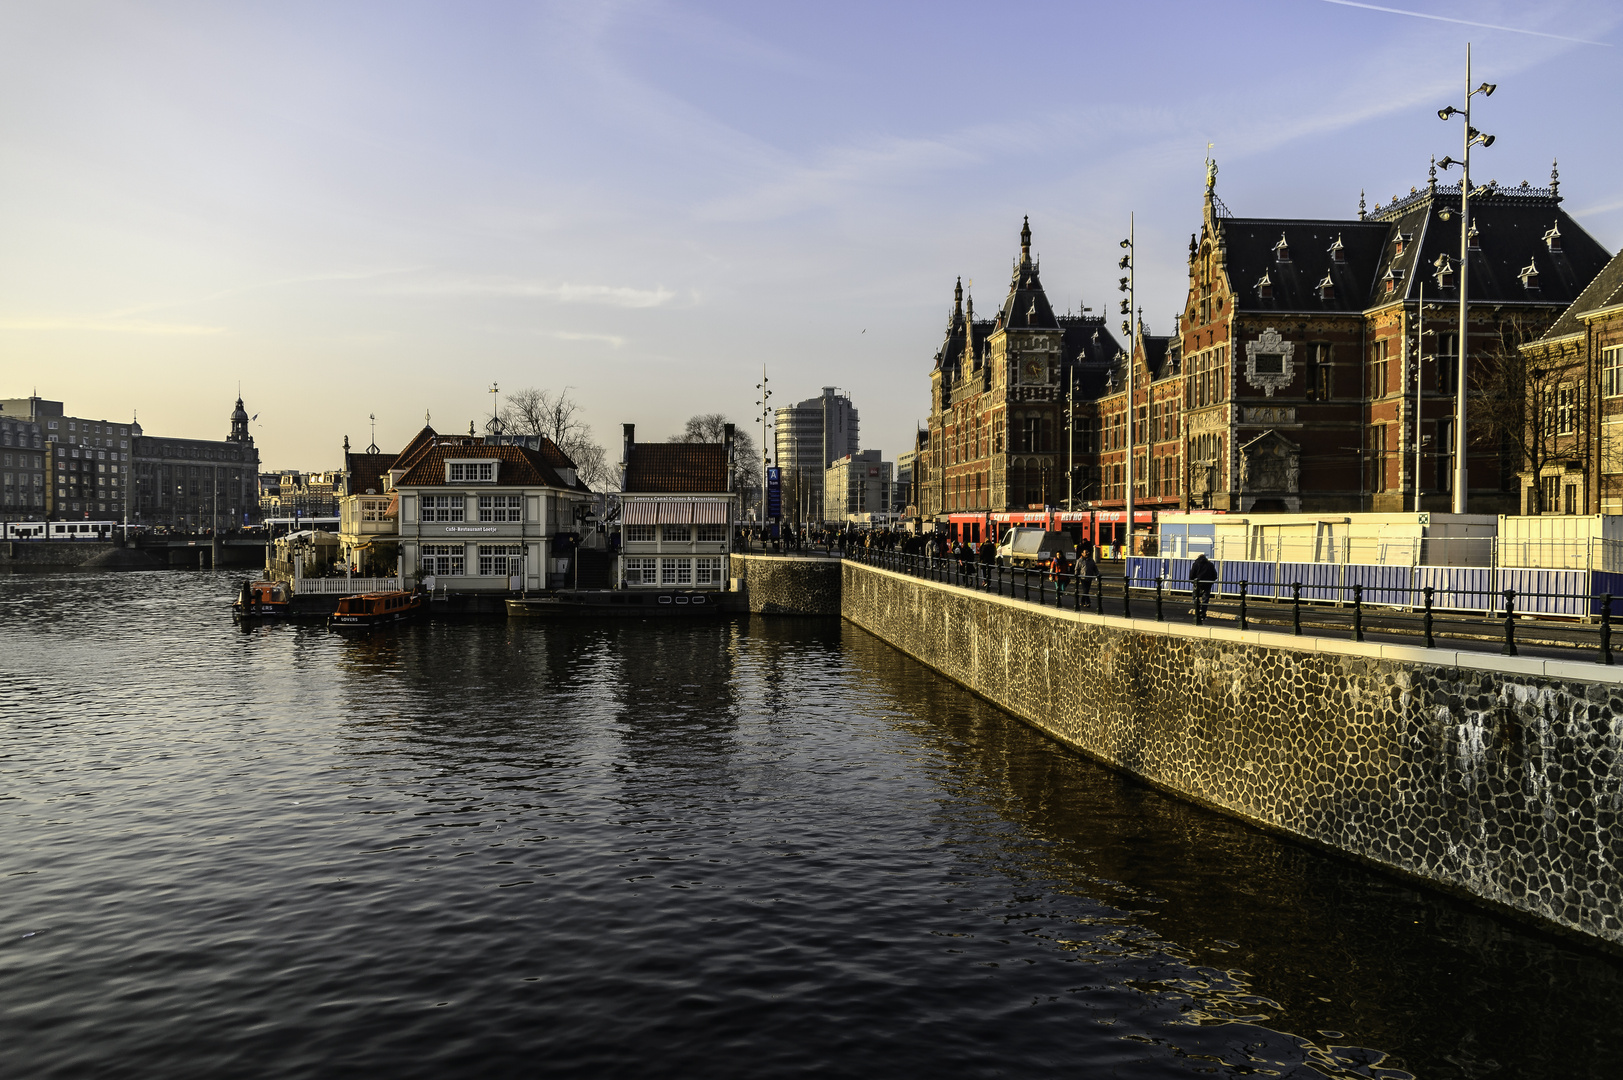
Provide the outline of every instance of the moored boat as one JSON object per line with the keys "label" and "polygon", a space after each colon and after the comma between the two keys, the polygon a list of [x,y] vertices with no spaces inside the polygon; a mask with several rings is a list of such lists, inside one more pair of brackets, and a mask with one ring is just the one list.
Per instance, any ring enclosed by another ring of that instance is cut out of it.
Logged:
{"label": "moored boat", "polygon": [[400,590],[340,597],[336,611],[328,618],[328,627],[368,627],[403,621],[416,617],[424,609],[422,593]]}
{"label": "moored boat", "polygon": [[509,617],[552,619],[569,619],[587,617],[702,617],[728,614],[738,608],[736,595],[709,590],[650,591],[626,590],[568,590],[546,595],[507,599],[506,606]]}
{"label": "moored boat", "polygon": [[292,614],[292,601],[291,592],[285,582],[263,581],[244,581],[237,597],[232,603],[233,615],[240,619],[263,619],[286,618]]}

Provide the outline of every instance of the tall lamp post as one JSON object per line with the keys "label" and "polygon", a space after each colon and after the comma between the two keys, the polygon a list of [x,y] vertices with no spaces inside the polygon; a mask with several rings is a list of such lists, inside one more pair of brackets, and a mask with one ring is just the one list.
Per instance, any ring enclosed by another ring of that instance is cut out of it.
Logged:
{"label": "tall lamp post", "polygon": [[[1439,118],[1445,121],[1458,114],[1464,119],[1464,130],[1462,159],[1443,158],[1438,164],[1446,170],[1457,164],[1462,167],[1461,194],[1461,229],[1459,283],[1459,321],[1456,394],[1453,513],[1466,513],[1468,474],[1466,456],[1467,437],[1466,428],[1469,257],[1471,222],[1469,211],[1470,185],[1470,153],[1473,145],[1491,146],[1496,137],[1478,131],[1471,123],[1471,99],[1478,94],[1491,97],[1497,84],[1483,83],[1475,89],[1471,88],[1471,50],[1468,42],[1465,86],[1467,91],[1463,110],[1450,105],[1438,111]],[[1446,221],[1449,215],[1444,211],[1439,215]]]}
{"label": "tall lamp post", "polygon": [[1125,525],[1124,534],[1125,554],[1130,556],[1134,521],[1134,461],[1135,439],[1134,361],[1136,328],[1132,318],[1135,302],[1135,289],[1134,246],[1135,232],[1134,215],[1130,213],[1129,237],[1119,243],[1128,252],[1120,258],[1119,268],[1128,270],[1128,275],[1120,279],[1119,290],[1127,294],[1120,304],[1121,313],[1127,316],[1120,325],[1127,341],[1126,409]]}
{"label": "tall lamp post", "polygon": [[763,483],[761,491],[761,525],[764,533],[767,517],[767,494],[765,469],[771,466],[772,457],[771,448],[767,441],[768,422],[771,414],[769,380],[766,373],[766,367],[763,363],[763,377],[757,388],[761,396],[756,403],[761,409],[761,445],[763,457]]}

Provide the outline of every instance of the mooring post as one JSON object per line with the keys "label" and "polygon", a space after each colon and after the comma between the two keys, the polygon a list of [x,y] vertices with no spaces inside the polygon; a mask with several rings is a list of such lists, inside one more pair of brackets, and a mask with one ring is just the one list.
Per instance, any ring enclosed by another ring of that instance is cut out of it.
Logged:
{"label": "mooring post", "polygon": [[1293,596],[1293,633],[1298,636],[1302,635],[1301,618],[1301,585],[1299,581],[1292,584]]}
{"label": "mooring post", "polygon": [[1238,603],[1238,628],[1242,630],[1248,629],[1247,606],[1247,582],[1243,579],[1239,582]]}
{"label": "mooring post", "polygon": [[1123,611],[1124,617],[1131,618],[1130,597],[1130,569],[1124,570],[1123,583]]}
{"label": "mooring post", "polygon": [[1423,590],[1425,601],[1423,620],[1424,646],[1429,649],[1435,647],[1433,628],[1434,586],[1426,586]]}
{"label": "mooring post", "polygon": [[1500,653],[1504,655],[1514,656],[1518,654],[1514,638],[1514,599],[1516,591],[1512,589],[1505,589],[1504,594],[1504,643]]}
{"label": "mooring post", "polygon": [[1155,599],[1156,621],[1160,622],[1164,621],[1163,602],[1163,589],[1164,575],[1158,574],[1155,583]]}
{"label": "mooring post", "polygon": [[1356,583],[1352,586],[1353,592],[1354,639],[1360,642],[1364,640],[1364,635],[1362,621],[1362,583]]}
{"label": "mooring post", "polygon": [[1603,664],[1610,665],[1614,663],[1611,646],[1611,614],[1612,594],[1608,593],[1602,596],[1602,606],[1600,618],[1600,640],[1601,660]]}

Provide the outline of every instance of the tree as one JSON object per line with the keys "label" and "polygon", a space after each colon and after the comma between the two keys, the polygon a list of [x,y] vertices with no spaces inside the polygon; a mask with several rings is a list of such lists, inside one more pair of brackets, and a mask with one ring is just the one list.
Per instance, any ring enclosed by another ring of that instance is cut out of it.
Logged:
{"label": "tree", "polygon": [[508,393],[500,415],[505,429],[509,433],[545,436],[574,462],[578,476],[587,486],[595,490],[609,490],[617,481],[615,470],[610,466],[604,448],[594,440],[590,427],[579,416],[580,406],[570,395],[570,387],[555,392],[536,388],[527,388]]}
{"label": "tree", "polygon": [[1469,403],[1471,436],[1481,446],[1497,446],[1504,457],[1514,460],[1515,467],[1533,478],[1531,513],[1543,513],[1557,508],[1545,505],[1545,494],[1540,478],[1545,467],[1559,457],[1573,456],[1573,450],[1564,444],[1574,441],[1581,418],[1581,377],[1544,358],[1524,353],[1519,347],[1536,337],[1536,330],[1522,314],[1512,312],[1497,320],[1480,350]]}
{"label": "tree", "polygon": [[[748,430],[735,425],[734,440],[733,489],[741,495],[741,505],[748,506],[764,486],[763,462]],[[715,444],[724,442],[726,424],[731,423],[723,413],[698,414],[689,418],[682,433],[668,438],[670,442]]]}

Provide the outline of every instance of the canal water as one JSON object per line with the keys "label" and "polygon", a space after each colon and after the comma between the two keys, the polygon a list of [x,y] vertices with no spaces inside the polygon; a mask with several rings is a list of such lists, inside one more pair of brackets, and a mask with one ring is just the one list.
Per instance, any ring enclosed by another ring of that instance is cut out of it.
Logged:
{"label": "canal water", "polygon": [[236,581],[222,573],[0,575],[0,1075],[22,1077],[944,1076],[1602,1077],[1621,1071],[1623,968],[1454,902],[1169,799],[1065,751],[858,630],[830,619],[560,625],[440,622],[347,637],[309,626],[234,627],[225,605]]}

